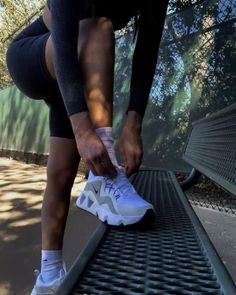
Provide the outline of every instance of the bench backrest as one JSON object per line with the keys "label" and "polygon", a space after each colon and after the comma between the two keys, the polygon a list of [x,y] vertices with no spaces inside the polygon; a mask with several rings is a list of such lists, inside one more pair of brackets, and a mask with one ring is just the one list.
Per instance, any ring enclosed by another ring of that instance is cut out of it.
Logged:
{"label": "bench backrest", "polygon": [[228,107],[203,119],[197,121],[193,124],[193,128],[190,134],[183,158],[189,164],[208,177],[235,196],[236,196],[236,103]]}

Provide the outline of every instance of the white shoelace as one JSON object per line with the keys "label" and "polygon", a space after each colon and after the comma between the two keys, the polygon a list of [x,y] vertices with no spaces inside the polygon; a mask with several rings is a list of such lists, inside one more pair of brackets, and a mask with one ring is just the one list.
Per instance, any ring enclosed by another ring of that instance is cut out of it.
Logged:
{"label": "white shoelace", "polygon": [[121,192],[126,195],[137,193],[136,192],[134,188],[125,174],[125,173],[122,168],[118,170],[118,174],[117,176],[114,180],[115,185],[116,185]]}
{"label": "white shoelace", "polygon": [[112,179],[108,178],[105,177],[105,186],[104,190],[108,193],[115,197],[117,199],[118,199],[122,196],[133,196],[136,192],[134,188],[125,174],[124,170],[122,169],[118,169],[116,178]]}
{"label": "white shoelace", "polygon": [[112,194],[116,199],[120,198],[121,194],[119,189],[118,188],[115,184],[113,180],[108,178],[105,178],[105,186],[104,190],[110,194]]}

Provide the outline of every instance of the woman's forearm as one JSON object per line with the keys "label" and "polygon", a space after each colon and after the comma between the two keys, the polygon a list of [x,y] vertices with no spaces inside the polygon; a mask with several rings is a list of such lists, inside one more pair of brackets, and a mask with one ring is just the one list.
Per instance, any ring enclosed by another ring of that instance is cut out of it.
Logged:
{"label": "woman's forearm", "polygon": [[76,113],[87,111],[87,107],[84,93],[82,77],[77,54],[77,45],[79,30],[80,8],[80,1],[72,0],[74,1],[62,0],[53,0],[50,7],[52,19],[51,20],[51,32],[54,49],[54,63],[57,81],[69,116]]}

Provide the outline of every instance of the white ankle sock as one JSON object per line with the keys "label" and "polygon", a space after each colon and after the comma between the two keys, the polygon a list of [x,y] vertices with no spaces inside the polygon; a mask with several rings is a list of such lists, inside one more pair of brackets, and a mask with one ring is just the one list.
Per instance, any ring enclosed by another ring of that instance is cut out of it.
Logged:
{"label": "white ankle sock", "polygon": [[95,175],[90,171],[89,170],[88,181],[92,181],[95,177]]}
{"label": "white ankle sock", "polygon": [[[114,166],[118,168],[119,166],[118,162],[117,161],[115,152],[113,144],[114,144],[113,136],[112,131],[112,127],[102,127],[104,128],[99,128],[95,130],[97,134],[102,141],[106,148],[110,158]],[[89,173],[88,179],[89,181],[94,179],[94,177],[95,177],[91,171]]]}
{"label": "white ankle sock", "polygon": [[41,262],[41,275],[45,283],[48,283],[54,280],[58,277],[60,276],[60,270],[63,269],[63,265],[62,250],[42,250]]}

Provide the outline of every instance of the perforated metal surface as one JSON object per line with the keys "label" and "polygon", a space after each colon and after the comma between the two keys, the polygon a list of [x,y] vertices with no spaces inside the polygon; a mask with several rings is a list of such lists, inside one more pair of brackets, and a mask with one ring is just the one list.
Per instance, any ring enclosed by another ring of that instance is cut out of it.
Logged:
{"label": "perforated metal surface", "polygon": [[[189,214],[186,213],[186,203],[184,206],[173,182],[173,174],[166,172],[145,171],[137,173],[134,183],[139,192],[154,204],[157,210],[158,217],[155,223],[150,226],[137,226],[121,228],[108,228],[106,233],[99,247],[82,274],[78,279],[78,284],[72,294],[127,294],[131,295],[146,294],[195,294],[210,294],[214,295],[223,294],[230,294],[224,292],[221,284],[218,279],[220,277],[225,278],[225,271],[221,274],[216,274],[215,269],[207,254],[209,254],[208,243],[202,244],[203,239],[196,234],[194,227],[199,226],[191,222]],[[226,273],[227,283],[224,285],[232,287]],[[217,257],[216,253],[213,253],[213,257]]]}
{"label": "perforated metal surface", "polygon": [[193,125],[193,129],[185,152],[184,159],[190,164],[222,186],[227,189],[236,196],[236,104],[233,105],[213,115],[198,121]]}

